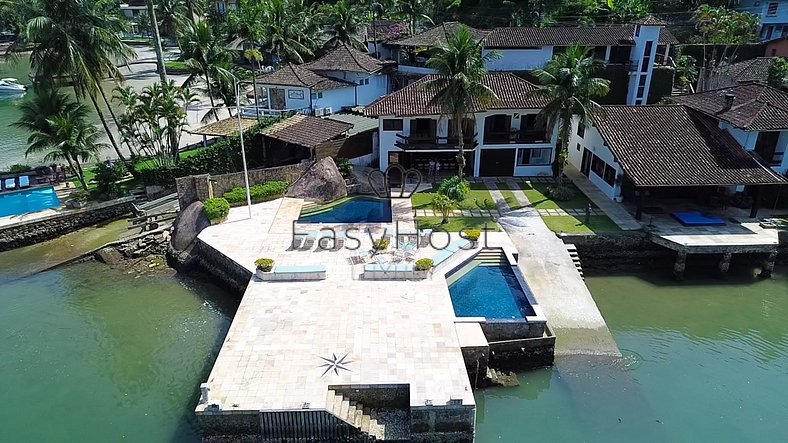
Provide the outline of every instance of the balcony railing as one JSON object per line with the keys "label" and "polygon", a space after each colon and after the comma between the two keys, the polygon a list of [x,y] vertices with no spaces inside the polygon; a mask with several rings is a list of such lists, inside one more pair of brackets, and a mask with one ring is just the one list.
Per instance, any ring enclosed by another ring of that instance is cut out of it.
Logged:
{"label": "balcony railing", "polygon": [[508,144],[541,143],[548,143],[551,137],[545,130],[514,130],[513,131],[503,132],[486,132],[484,135],[484,144]]}
{"label": "balcony railing", "polygon": [[[458,148],[459,137],[441,137],[432,135],[416,134],[408,136],[397,134],[397,139],[394,146],[404,150],[429,150],[444,149],[448,150]],[[469,150],[474,149],[478,144],[476,141],[476,134],[464,137],[464,147]]]}

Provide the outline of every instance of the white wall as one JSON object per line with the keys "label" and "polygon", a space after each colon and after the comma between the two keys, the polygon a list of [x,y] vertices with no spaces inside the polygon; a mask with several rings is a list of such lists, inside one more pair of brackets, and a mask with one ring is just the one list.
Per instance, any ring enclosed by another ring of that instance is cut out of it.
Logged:
{"label": "white wall", "polygon": [[[612,151],[606,146],[598,130],[594,127],[587,127],[582,138],[577,135],[577,127],[578,119],[574,118],[572,126],[572,136],[569,143],[568,150],[568,162],[577,169],[581,171],[582,161],[582,155],[584,148],[586,148],[608,164],[616,169],[616,179],[615,183],[619,183],[620,179],[623,175],[623,171],[619,163],[615,161]],[[589,180],[611,199],[615,199],[621,196],[621,188],[620,183],[612,186],[605,182],[603,178],[597,175],[594,171],[590,171],[588,176]],[[579,142],[580,150],[576,149]]]}
{"label": "white wall", "polygon": [[[313,99],[313,109],[331,108],[333,113],[339,112],[344,107],[350,107],[355,106],[355,87],[349,85],[348,87],[326,90],[316,94],[318,94],[317,98]],[[322,92],[322,97],[319,96]]]}
{"label": "white wall", "polygon": [[[635,65],[635,69],[629,73],[629,82],[628,89],[627,104],[632,105],[636,104],[640,76],[646,76],[645,89],[642,98],[642,104],[646,104],[648,99],[649,91],[659,38],[661,26],[656,26],[636,25],[636,29],[640,28],[639,35],[633,36],[635,43],[630,56]],[[645,54],[646,42],[652,41],[650,56],[650,61],[646,72],[641,73],[641,64]]]}
{"label": "white wall", "polygon": [[516,129],[520,129],[523,115],[531,114],[536,115],[541,110],[533,109],[519,109],[517,110],[507,110],[489,111],[475,114],[476,120],[476,131],[479,144],[477,151],[474,171],[474,175],[478,176],[480,168],[481,154],[481,150],[498,149],[527,148],[551,148],[550,161],[545,165],[523,166],[517,166],[516,159],[515,160],[514,176],[529,176],[552,175],[552,163],[554,159],[555,152],[554,148],[557,138],[557,130],[553,130],[551,139],[543,143],[485,143],[484,139],[485,121],[488,116],[506,114],[510,116],[511,120],[511,128]]}
{"label": "white wall", "polygon": [[[541,68],[552,58],[553,46],[548,46],[535,49],[494,49],[499,54],[499,58],[492,60],[486,64],[487,69],[491,71],[513,71],[532,70],[537,68]],[[483,54],[487,54],[494,50],[487,49],[483,49]]]}
{"label": "white wall", "polygon": [[788,131],[782,131],[778,140],[776,152],[778,153],[782,153],[782,161],[780,166],[773,168],[778,172],[784,175],[788,175]]}
{"label": "white wall", "polygon": [[728,131],[745,150],[750,151],[754,151],[758,136],[758,131],[747,131],[740,129],[720,120],[719,123],[719,127]]}
{"label": "white wall", "polygon": [[365,85],[361,85],[357,86],[357,105],[364,106],[368,105],[389,92],[389,78],[388,74],[363,74],[362,76],[369,79],[369,83]]}

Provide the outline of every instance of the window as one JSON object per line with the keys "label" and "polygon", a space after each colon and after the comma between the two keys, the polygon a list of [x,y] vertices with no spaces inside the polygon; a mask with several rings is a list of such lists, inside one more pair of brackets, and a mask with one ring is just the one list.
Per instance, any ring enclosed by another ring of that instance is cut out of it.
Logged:
{"label": "window", "polygon": [[635,28],[635,37],[639,37],[640,35],[640,25],[636,25]]}
{"label": "window", "polygon": [[517,166],[526,166],[549,165],[552,148],[537,148],[535,149],[518,149],[517,154]]}
{"label": "window", "polygon": [[319,99],[323,98],[323,93],[321,92],[317,92],[319,93],[312,93],[311,96],[313,100],[315,99]]}
{"label": "window", "polygon": [[645,46],[644,53],[642,61],[641,70],[643,73],[647,72],[649,68],[652,49],[653,45],[653,41],[647,41]]}
{"label": "window", "polygon": [[602,159],[595,155],[594,155],[592,160],[591,169],[595,174],[601,178],[603,177],[606,164]]}
{"label": "window", "polygon": [[359,79],[358,83],[356,84],[361,85],[368,85],[369,83],[369,78],[365,78],[363,79]]}
{"label": "window", "polygon": [[582,138],[583,136],[584,138],[585,130],[585,126],[584,122],[580,121],[578,123],[577,131],[577,135]]}
{"label": "window", "polygon": [[403,119],[383,119],[383,131],[401,131],[403,128]]}
{"label": "window", "polygon": [[578,152],[581,151],[581,147],[580,143],[577,143],[576,145],[576,149]]}
{"label": "window", "polygon": [[778,6],[778,2],[769,2],[768,7],[766,15],[768,17],[773,17],[777,15]]}
{"label": "window", "polygon": [[606,165],[605,167],[603,179],[605,182],[611,186],[615,185],[616,172],[615,168],[611,167],[610,165]]}

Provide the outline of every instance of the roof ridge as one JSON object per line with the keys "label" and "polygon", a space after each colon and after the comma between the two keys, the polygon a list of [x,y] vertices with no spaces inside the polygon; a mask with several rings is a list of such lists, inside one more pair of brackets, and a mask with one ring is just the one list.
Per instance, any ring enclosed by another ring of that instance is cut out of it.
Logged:
{"label": "roof ridge", "polygon": [[290,67],[293,74],[302,84],[309,87],[314,86],[303,80],[296,70],[294,65],[293,64],[288,62],[288,66]]}

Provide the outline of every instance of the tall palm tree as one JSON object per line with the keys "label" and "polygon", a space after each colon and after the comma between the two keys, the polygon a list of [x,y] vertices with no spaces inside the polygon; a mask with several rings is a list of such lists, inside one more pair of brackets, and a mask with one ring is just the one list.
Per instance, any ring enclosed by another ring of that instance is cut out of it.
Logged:
{"label": "tall palm tree", "polygon": [[[132,49],[121,41],[118,31],[119,21],[114,17],[108,17],[100,14],[94,3],[86,0],[41,0],[37,2],[39,15],[29,20],[24,33],[24,43],[31,46],[30,63],[37,78],[45,82],[54,83],[65,79],[70,81],[78,99],[89,98],[118,157],[126,161],[107,123],[104,113],[97,100],[99,95],[108,103],[105,93],[100,86],[100,82],[106,78],[123,79],[117,67],[130,61],[135,55]],[[26,45],[20,45],[18,49],[23,50]]]}
{"label": "tall palm tree", "polygon": [[216,95],[215,86],[216,82],[225,84],[231,81],[234,77],[230,70],[231,55],[222,42],[215,38],[212,30],[207,21],[200,21],[188,27],[180,38],[183,56],[187,65],[193,74],[183,83],[188,86],[195,83],[198,79],[203,82],[211,103],[214,118],[219,119],[214,99]]}
{"label": "tall palm tree", "polygon": [[542,68],[531,72],[543,86],[533,94],[546,98],[549,102],[540,113],[540,118],[550,129],[560,124],[558,133],[559,143],[555,157],[553,171],[557,186],[562,187],[561,177],[566,161],[568,144],[571,134],[572,118],[577,117],[579,123],[589,127],[593,122],[594,117],[600,113],[601,107],[593,98],[605,96],[610,90],[610,80],[593,76],[602,68],[602,62],[591,56],[591,48],[575,45],[567,48],[565,52],[557,55]]}
{"label": "tall palm tree", "polygon": [[408,22],[410,35],[415,34],[418,29],[420,23],[425,22],[432,24],[432,20],[425,12],[427,8],[423,0],[398,0],[396,3],[396,16],[402,18]]}
{"label": "tall palm tree", "polygon": [[301,64],[314,54],[314,49],[318,46],[317,38],[320,34],[315,17],[315,7],[306,0],[265,0],[265,12],[263,18],[263,39],[260,43],[270,54],[276,63],[288,61]]}
{"label": "tall palm tree", "polygon": [[325,45],[327,47],[332,48],[342,44],[359,49],[365,49],[364,43],[359,37],[362,31],[363,22],[358,19],[362,14],[361,9],[356,5],[347,0],[339,0],[335,5],[329,6],[325,18],[326,27],[325,32],[329,37]]}
{"label": "tall palm tree", "polygon": [[459,177],[463,176],[465,165],[463,123],[468,118],[473,119],[475,109],[487,107],[498,98],[494,92],[481,81],[487,73],[485,63],[499,56],[494,52],[482,55],[481,42],[473,37],[467,27],[462,26],[453,35],[447,36],[447,45],[436,49],[436,53],[427,61],[427,66],[437,71],[438,75],[426,81],[424,87],[430,89],[434,95],[430,103],[438,106],[451,117],[458,137],[458,151],[457,160]]}
{"label": "tall palm tree", "polygon": [[162,33],[167,37],[174,40],[177,39],[179,30],[189,22],[187,16],[189,13],[187,4],[185,0],[157,0],[156,9],[156,14]]}
{"label": "tall palm tree", "polygon": [[64,113],[53,116],[46,121],[46,127],[32,133],[28,140],[29,146],[26,151],[26,155],[45,152],[44,160],[48,162],[65,160],[76,173],[83,189],[87,191],[87,185],[81,163],[97,158],[100,151],[109,145],[98,142],[101,138],[101,133],[96,126],[89,122],[87,117],[88,113],[87,107],[79,103],[69,114]]}
{"label": "tall palm tree", "polygon": [[23,129],[32,133],[38,131],[46,132],[49,128],[49,120],[59,115],[70,114],[75,113],[79,111],[80,105],[71,99],[65,94],[54,88],[50,88],[39,85],[33,85],[31,94],[17,106],[21,113],[19,119],[12,125],[18,128]]}

